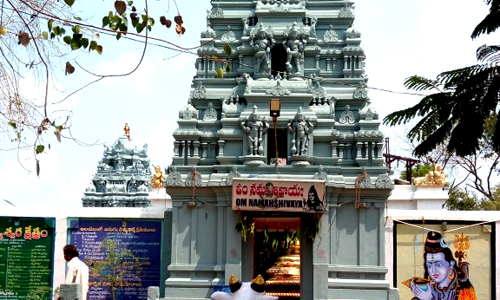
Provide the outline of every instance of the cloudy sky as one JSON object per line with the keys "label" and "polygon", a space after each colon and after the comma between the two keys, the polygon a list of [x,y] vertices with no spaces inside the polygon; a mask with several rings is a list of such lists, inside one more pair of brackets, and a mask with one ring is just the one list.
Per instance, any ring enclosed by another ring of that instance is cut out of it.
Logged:
{"label": "cloudy sky", "polygon": [[[151,163],[164,167],[170,165],[173,152],[172,133],[177,126],[178,111],[187,103],[191,81],[195,72],[194,61],[197,56],[186,54],[174,56],[178,53],[165,48],[149,46],[144,60],[137,71],[130,76],[104,79],[78,93],[62,103],[56,108],[73,110],[72,134],[81,144],[67,139],[59,144],[49,132],[44,140],[51,145],[51,150],[40,156],[41,172],[38,178],[33,171],[34,164],[31,152],[5,151],[13,147],[6,140],[0,141],[0,194],[0,210],[11,207],[4,199],[17,206],[36,205],[63,207],[81,207],[81,197],[96,170],[97,162],[102,158],[103,144],[110,145],[123,134],[124,123],[129,122],[132,137],[140,147],[147,143]],[[355,4],[356,19],[354,25],[362,34],[362,45],[367,56],[366,65],[370,98],[382,118],[389,113],[415,104],[421,97],[406,94],[403,85],[404,79],[415,74],[432,77],[443,71],[475,63],[475,51],[478,46],[487,43],[499,43],[498,34],[472,42],[470,35],[474,27],[487,13],[487,8],[481,0],[458,1],[454,0],[357,0]],[[95,74],[127,73],[138,63],[142,50],[142,45],[121,40],[117,43],[106,41],[103,55],[78,53],[77,61]],[[199,34],[206,26],[206,11],[210,6],[210,0],[177,1],[187,31],[183,37],[178,37],[172,29],[154,27],[152,35],[186,47],[199,45]],[[77,67],[75,74],[66,77],[62,74],[54,80],[50,101],[55,102],[63,98],[59,91],[67,93],[95,79]],[[168,1],[151,1],[153,15],[172,17],[176,15],[175,7],[168,8]],[[385,134],[395,140],[401,129],[381,127]],[[392,142],[391,153],[402,155],[396,144]],[[95,13],[97,20],[109,9],[104,9],[104,13]],[[28,79],[23,84],[37,87]],[[29,91],[35,96],[38,90],[34,88]],[[102,6],[103,1],[93,1]]]}

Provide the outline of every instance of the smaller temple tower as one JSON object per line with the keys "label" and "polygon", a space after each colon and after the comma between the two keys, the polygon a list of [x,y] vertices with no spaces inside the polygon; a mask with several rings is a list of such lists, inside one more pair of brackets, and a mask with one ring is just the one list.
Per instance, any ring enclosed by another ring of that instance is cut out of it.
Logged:
{"label": "smaller temple tower", "polygon": [[119,139],[115,141],[111,147],[104,145],[103,157],[98,163],[97,172],[93,177],[82,198],[82,205],[85,207],[145,207],[150,206],[149,193],[152,189],[149,184],[151,177],[150,162],[147,152],[147,143],[139,148],[131,137],[129,125],[125,122],[124,133]]}

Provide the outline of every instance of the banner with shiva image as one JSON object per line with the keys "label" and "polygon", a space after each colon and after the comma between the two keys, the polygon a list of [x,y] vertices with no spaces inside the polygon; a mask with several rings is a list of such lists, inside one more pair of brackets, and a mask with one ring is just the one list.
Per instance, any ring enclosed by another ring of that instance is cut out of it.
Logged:
{"label": "banner with shiva image", "polygon": [[395,221],[395,228],[395,283],[400,292],[400,299],[452,299],[461,300],[494,299],[494,293],[492,284],[494,268],[492,247],[493,225],[482,222],[469,223],[454,221],[446,221],[430,224],[428,220],[423,224],[409,223],[402,221]]}

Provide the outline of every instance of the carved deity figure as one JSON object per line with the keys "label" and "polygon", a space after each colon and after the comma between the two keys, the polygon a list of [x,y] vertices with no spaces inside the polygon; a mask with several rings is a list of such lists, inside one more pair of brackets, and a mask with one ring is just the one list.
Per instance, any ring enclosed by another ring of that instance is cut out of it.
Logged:
{"label": "carved deity figure", "polygon": [[434,167],[434,171],[429,171],[427,175],[423,177],[418,177],[414,179],[414,184],[417,186],[435,186],[442,187],[448,183],[445,174],[442,170],[441,166],[436,164]]}
{"label": "carved deity figure", "polygon": [[216,32],[213,30],[212,25],[210,22],[207,22],[207,27],[205,31],[201,32],[201,38],[208,38],[212,39],[216,37]]}
{"label": "carved deity figure", "polygon": [[286,29],[284,33],[285,39],[284,43],[286,47],[287,54],[287,58],[286,69],[288,74],[292,74],[295,70],[295,73],[301,73],[301,63],[303,60],[305,41],[302,37],[302,35],[297,26],[296,22],[294,22],[291,29]]}
{"label": "carved deity figure", "polygon": [[288,129],[292,134],[292,146],[291,151],[293,155],[307,155],[308,146],[310,137],[309,135],[312,133],[314,126],[310,121],[310,119],[305,117],[302,112],[302,108],[300,107],[294,119],[290,119],[288,125]]}
{"label": "carved deity figure", "polygon": [[270,52],[271,48],[274,44],[274,40],[272,32],[270,29],[266,30],[260,21],[259,27],[253,29],[250,38],[250,46],[254,49],[256,61],[255,66],[255,73],[270,73]]}
{"label": "carved deity figure", "polygon": [[150,182],[150,185],[154,188],[161,188],[163,185],[164,178],[163,177],[163,173],[160,166],[155,166],[155,172]]}
{"label": "carved deity figure", "polygon": [[312,37],[317,37],[316,32],[316,28],[318,19],[317,17],[313,17],[311,20],[311,25],[309,30],[311,38]]}
{"label": "carved deity figure", "polygon": [[246,36],[248,35],[249,25],[249,19],[247,18],[242,18],[243,28],[242,32],[242,36]]}
{"label": "carved deity figure", "polygon": [[206,109],[204,114],[203,121],[208,121],[217,120],[217,113],[213,106],[213,103],[211,102],[208,103],[208,108]]}
{"label": "carved deity figure", "polygon": [[246,134],[247,132],[249,155],[263,155],[263,135],[267,132],[268,126],[266,118],[264,116],[261,120],[257,112],[257,108],[258,107],[254,106],[249,118],[245,118],[243,122],[241,122],[241,127]]}

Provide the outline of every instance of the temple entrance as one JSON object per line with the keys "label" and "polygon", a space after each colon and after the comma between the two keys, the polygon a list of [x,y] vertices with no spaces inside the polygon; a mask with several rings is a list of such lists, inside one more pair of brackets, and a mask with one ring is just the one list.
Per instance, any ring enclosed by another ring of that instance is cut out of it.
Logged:
{"label": "temple entrance", "polygon": [[285,300],[300,299],[300,244],[296,230],[299,226],[300,222],[300,218],[255,218],[256,231],[254,236],[253,251],[253,278],[260,274],[266,280],[266,295],[279,296],[279,300]]}

